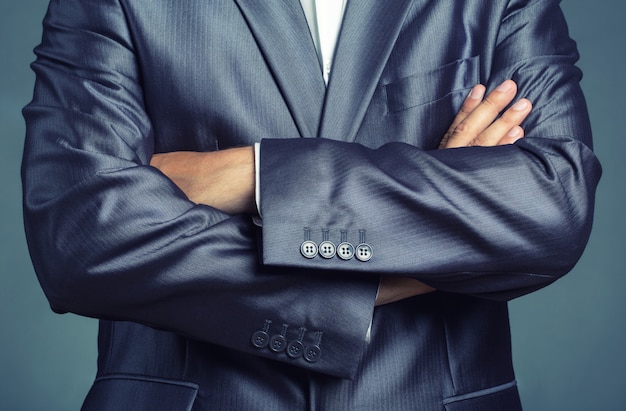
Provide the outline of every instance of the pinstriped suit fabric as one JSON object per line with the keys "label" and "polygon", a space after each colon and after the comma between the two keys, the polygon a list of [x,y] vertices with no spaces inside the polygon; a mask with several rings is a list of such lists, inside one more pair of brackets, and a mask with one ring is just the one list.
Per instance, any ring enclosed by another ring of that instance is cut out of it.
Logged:
{"label": "pinstriped suit fabric", "polygon": [[[53,0],[44,24],[44,36],[33,67],[38,78],[33,102],[23,110],[28,124],[23,169],[26,232],[35,269],[53,310],[100,318],[98,377],[84,405],[85,410],[155,409],[322,410],[518,410],[520,406],[512,366],[506,301],[552,283],[576,264],[591,229],[594,191],[602,170],[592,152],[590,129],[575,63],[577,55],[556,0],[399,0],[393,1],[359,0],[349,1],[327,92],[303,12],[298,1],[214,0]],[[262,229],[254,225],[250,218],[191,203],[169,179],[148,164],[154,152],[215,150],[260,142]],[[527,137],[513,146],[435,150],[469,89],[479,80],[490,88],[511,77],[536,107],[524,124]],[[438,292],[373,309],[380,275],[408,275],[436,287]],[[367,243],[373,252],[371,260],[306,258],[299,252],[306,226],[312,241]],[[305,347],[301,356],[266,343],[276,336]],[[322,353],[316,358],[306,356],[314,347]]]}

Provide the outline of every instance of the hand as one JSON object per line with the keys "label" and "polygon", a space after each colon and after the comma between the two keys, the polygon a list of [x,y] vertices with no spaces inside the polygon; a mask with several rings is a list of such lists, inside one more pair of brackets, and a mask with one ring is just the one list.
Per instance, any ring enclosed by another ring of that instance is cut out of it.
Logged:
{"label": "hand", "polygon": [[435,289],[415,279],[404,277],[381,277],[378,294],[376,298],[375,306],[378,306],[398,301],[415,296],[433,292]]}
{"label": "hand", "polygon": [[524,136],[524,130],[519,126],[532,110],[532,104],[526,99],[521,99],[500,115],[503,109],[514,100],[517,92],[517,84],[511,80],[507,80],[494,90],[483,100],[486,88],[480,84],[474,87],[466,99],[440,144],[439,149],[472,146],[493,146],[511,144]]}
{"label": "hand", "polygon": [[150,165],[158,169],[173,181],[188,197],[193,202],[211,206],[231,214],[248,213],[256,213],[256,208],[254,199],[255,190],[254,150],[251,146],[212,152],[175,152],[160,154],[155,154],[151,160]]}

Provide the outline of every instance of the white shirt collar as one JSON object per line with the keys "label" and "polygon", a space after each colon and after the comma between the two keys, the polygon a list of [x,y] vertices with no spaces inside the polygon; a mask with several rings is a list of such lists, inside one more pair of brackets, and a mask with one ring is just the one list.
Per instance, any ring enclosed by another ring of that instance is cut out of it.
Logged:
{"label": "white shirt collar", "polygon": [[329,78],[335,51],[335,47],[341,27],[345,6],[347,0],[300,0],[307,20],[308,25],[322,65],[324,80],[327,85]]}

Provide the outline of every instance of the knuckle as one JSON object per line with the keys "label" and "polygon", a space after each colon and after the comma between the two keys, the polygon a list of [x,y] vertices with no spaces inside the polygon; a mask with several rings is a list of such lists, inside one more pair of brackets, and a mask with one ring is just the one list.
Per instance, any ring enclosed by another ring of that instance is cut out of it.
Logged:
{"label": "knuckle", "polygon": [[463,104],[460,110],[460,113],[466,115],[467,115],[471,114],[475,107],[472,105],[467,104]]}
{"label": "knuckle", "polygon": [[457,125],[452,134],[456,136],[466,134],[470,132],[470,128],[467,122],[463,121]]}
{"label": "knuckle", "polygon": [[466,100],[462,105],[460,111],[462,113],[467,115],[472,113],[481,103],[483,101],[479,100],[478,101],[472,100]]}
{"label": "knuckle", "polygon": [[513,126],[519,125],[519,119],[515,118],[516,117],[507,113],[504,113],[501,117],[496,120],[504,126],[510,128],[508,129],[515,127]]}
{"label": "knuckle", "polygon": [[517,112],[508,110],[502,114],[498,120],[500,122],[506,125],[510,128],[521,124],[521,123],[526,117],[526,112]]}
{"label": "knuckle", "polygon": [[490,111],[497,113],[502,109],[500,103],[494,99],[494,97],[490,95],[481,103],[484,107]]}

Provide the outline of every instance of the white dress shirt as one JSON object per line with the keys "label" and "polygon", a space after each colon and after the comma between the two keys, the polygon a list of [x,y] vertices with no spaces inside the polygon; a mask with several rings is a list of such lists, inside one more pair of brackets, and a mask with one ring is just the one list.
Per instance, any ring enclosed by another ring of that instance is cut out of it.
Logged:
{"label": "white dress shirt", "polygon": [[300,0],[302,7],[304,11],[315,46],[322,66],[324,81],[328,84],[336,43],[342,23],[346,0]]}

